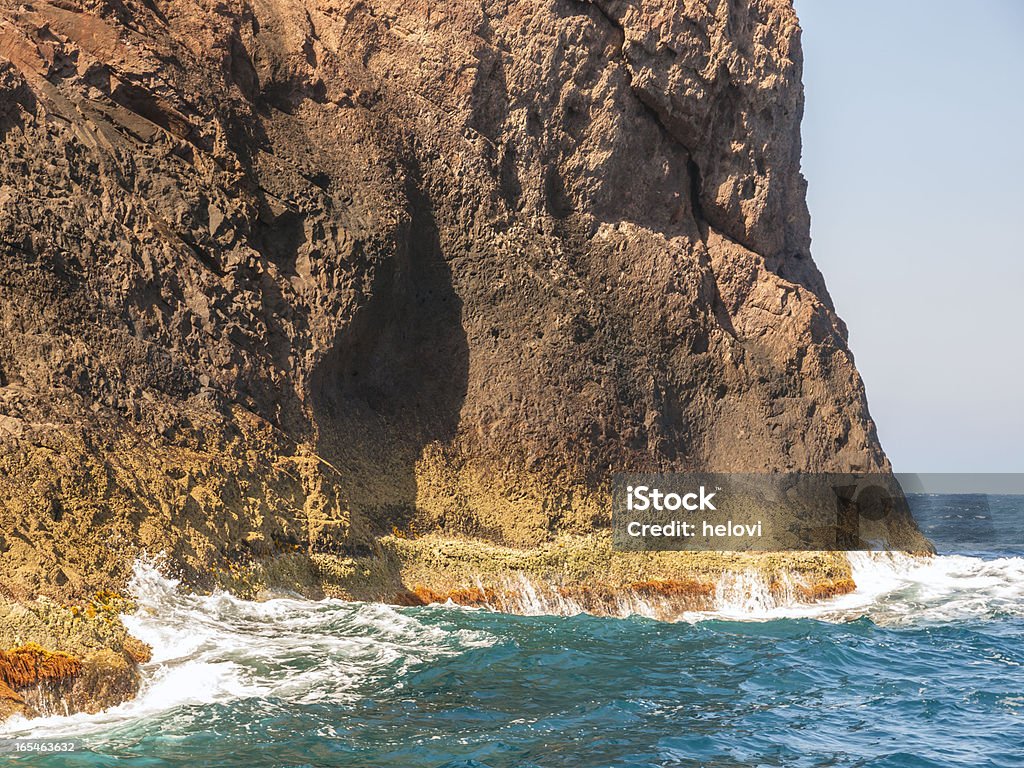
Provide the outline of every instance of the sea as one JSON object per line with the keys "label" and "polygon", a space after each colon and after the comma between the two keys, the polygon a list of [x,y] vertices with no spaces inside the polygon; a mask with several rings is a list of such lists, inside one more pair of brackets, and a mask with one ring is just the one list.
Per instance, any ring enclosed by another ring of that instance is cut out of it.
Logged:
{"label": "sea", "polygon": [[[379,604],[284,598],[252,603],[224,594],[190,595],[152,563],[138,562],[131,586],[140,608],[124,622],[155,650],[138,698],[102,713],[9,720],[0,727],[0,765],[240,768],[327,766],[398,768],[798,767],[917,768],[948,766],[1018,768],[1024,765],[1024,496],[916,495],[909,497],[915,516],[940,553],[934,558],[867,552],[850,554],[858,590],[814,606],[775,600],[766,589],[722,590],[716,609],[667,624],[636,613],[622,618],[544,614],[548,606],[524,603],[531,615],[511,615],[450,605],[400,608]],[[53,742],[73,746],[74,752],[42,752]]]}

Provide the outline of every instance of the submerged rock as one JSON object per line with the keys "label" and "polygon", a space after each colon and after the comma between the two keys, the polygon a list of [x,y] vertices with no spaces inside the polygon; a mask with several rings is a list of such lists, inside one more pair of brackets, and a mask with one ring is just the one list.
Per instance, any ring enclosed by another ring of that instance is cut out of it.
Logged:
{"label": "submerged rock", "polygon": [[[323,592],[316,558],[366,558],[386,533],[414,529],[534,548],[564,534],[587,535],[608,525],[611,470],[888,471],[846,337],[809,250],[809,222],[800,170],[801,34],[789,0],[719,3],[580,1],[433,4],[400,0],[231,0],[184,3],[141,0],[0,3],[0,533],[0,579],[16,604],[43,595],[69,605],[101,590],[121,587],[139,554],[165,552],[169,569],[199,589],[223,582],[254,595],[265,586]],[[96,701],[130,694],[136,664],[120,642],[109,655],[80,656]],[[271,585],[244,581],[255,562],[273,563]],[[666,582],[689,584],[696,559]]]}

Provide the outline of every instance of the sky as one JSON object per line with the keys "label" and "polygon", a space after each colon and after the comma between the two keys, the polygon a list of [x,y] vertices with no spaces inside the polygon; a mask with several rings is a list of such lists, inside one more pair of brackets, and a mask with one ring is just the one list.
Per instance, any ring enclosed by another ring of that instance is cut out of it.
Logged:
{"label": "sky", "polygon": [[813,257],[822,271],[838,311],[850,328],[850,345],[866,385],[869,404],[883,446],[897,472],[1024,472],[1024,1],[982,0],[967,3],[944,0],[795,0],[803,31],[805,104],[802,169],[808,181]]}

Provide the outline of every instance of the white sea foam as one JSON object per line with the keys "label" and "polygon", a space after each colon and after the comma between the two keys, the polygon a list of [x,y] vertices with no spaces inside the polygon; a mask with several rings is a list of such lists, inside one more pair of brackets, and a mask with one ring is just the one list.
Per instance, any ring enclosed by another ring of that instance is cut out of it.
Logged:
{"label": "white sea foam", "polygon": [[[836,598],[810,603],[802,599],[800,576],[783,574],[770,583],[758,570],[724,573],[716,586],[712,610],[680,613],[673,598],[627,591],[618,595],[613,603],[601,604],[600,611],[617,617],[640,616],[658,619],[679,619],[690,623],[716,619],[760,621],[787,618],[812,618],[829,621],[846,621],[866,615],[878,623],[893,624],[940,622],[1000,614],[1024,615],[1024,558],[985,559],[955,555],[923,557],[901,553],[857,552],[848,553],[856,590]],[[552,584],[539,583],[521,575],[499,584],[497,602],[488,608],[526,615],[574,615],[585,611],[581,603],[560,593]]]}
{"label": "white sea foam", "polygon": [[[244,601],[223,592],[205,596],[188,594],[150,562],[139,562],[130,585],[140,609],[122,618],[132,634],[153,646],[153,660],[144,667],[144,684],[136,699],[95,715],[52,716],[28,721],[15,717],[0,726],[2,736],[65,737],[117,733],[118,728],[145,719],[181,721],[194,717],[191,707],[249,699],[307,703],[321,701],[343,704],[354,700],[365,684],[379,691],[399,682],[410,667],[477,646],[488,646],[495,639],[485,633],[448,626],[380,604],[278,598],[261,602]],[[712,619],[766,620],[781,618],[810,618],[845,622],[865,615],[881,625],[909,625],[952,622],[996,616],[1024,616],[1024,558],[983,559],[957,555],[918,557],[894,553],[850,553],[856,591],[812,605],[798,601],[796,584],[769,586],[758,572],[728,574],[717,585],[714,610],[679,616],[690,623]],[[520,613],[569,615],[583,612],[580,605],[547,586],[523,578],[506,584],[512,602],[503,608]],[[664,616],[671,608],[662,598],[625,594],[614,608],[616,615]]]}
{"label": "white sea foam", "polygon": [[723,576],[716,594],[716,606],[713,611],[687,614],[682,618],[690,622],[718,618],[760,620],[784,618],[813,618],[829,621],[846,621],[865,616],[882,625],[931,624],[1005,615],[1024,616],[1024,558],[1008,557],[986,560],[981,558],[957,555],[924,557],[892,552],[853,552],[848,554],[856,589],[848,594],[815,603],[800,602],[792,589],[770,590],[763,577],[755,572]]}
{"label": "white sea foam", "polygon": [[1024,557],[1007,557],[988,559],[959,555],[916,557],[895,553],[851,553],[854,580],[859,587],[854,596],[860,595],[867,614],[878,623],[895,624],[923,624],[1002,616],[1024,616]]}
{"label": "white sea foam", "polygon": [[175,580],[164,576],[152,562],[138,562],[130,586],[139,610],[122,618],[130,633],[153,647],[152,661],[144,666],[144,685],[135,699],[95,715],[54,716],[27,720],[15,716],[0,726],[2,736],[65,737],[103,733],[145,718],[190,717],[189,705],[217,704],[243,699],[278,700],[298,702],[328,701],[341,704],[355,700],[359,684],[379,679],[377,691],[395,683],[413,665],[493,642],[485,633],[451,629],[427,623],[382,604],[352,603],[336,600],[315,601],[281,598],[258,602],[246,601],[221,592],[206,596],[186,594]]}
{"label": "white sea foam", "polygon": [[[762,572],[754,569],[723,574],[716,585],[712,610],[679,612],[679,601],[669,596],[645,594],[627,590],[595,606],[587,606],[560,591],[556,586],[519,574],[496,584],[495,596],[487,609],[526,615],[577,615],[588,609],[619,618],[638,616],[662,620],[682,620],[690,623],[718,619],[757,621],[790,618],[809,618],[839,622],[866,616],[881,624],[931,623],[996,615],[1024,615],[1024,558],[985,559],[956,555],[925,557],[893,552],[852,552],[848,555],[856,590],[835,598],[809,603],[801,597],[803,584],[798,574],[776,574],[771,584]],[[445,607],[461,609],[450,602]],[[478,581],[481,592],[487,591]]]}

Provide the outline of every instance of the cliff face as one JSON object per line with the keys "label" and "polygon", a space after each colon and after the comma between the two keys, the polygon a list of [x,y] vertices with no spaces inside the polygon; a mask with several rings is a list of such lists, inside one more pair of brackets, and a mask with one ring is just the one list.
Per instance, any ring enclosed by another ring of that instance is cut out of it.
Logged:
{"label": "cliff face", "polygon": [[799,26],[787,0],[728,2],[576,0],[427,3],[401,0],[57,0],[25,3],[3,1],[0,15],[0,578],[12,596],[81,597],[122,578],[139,552],[163,552],[194,583],[233,559],[295,550],[357,552],[392,528],[445,531],[525,545],[606,525],[611,470],[874,470],[886,468],[841,323],[810,255],[799,133],[802,104]]}

